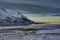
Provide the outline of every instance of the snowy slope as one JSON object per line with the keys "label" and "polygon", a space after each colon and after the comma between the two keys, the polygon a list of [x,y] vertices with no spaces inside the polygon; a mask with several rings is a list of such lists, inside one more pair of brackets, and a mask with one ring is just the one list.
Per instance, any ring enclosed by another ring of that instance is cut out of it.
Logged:
{"label": "snowy slope", "polygon": [[13,17],[17,17],[21,18],[23,16],[25,15],[23,15],[19,12],[14,10],[13,12],[13,10],[9,10],[9,12],[7,9],[1,8],[0,11],[0,17],[7,17],[5,16]]}
{"label": "snowy slope", "polygon": [[21,11],[15,10],[10,10],[2,8],[0,10],[0,26],[7,26],[8,25],[9,26],[16,25],[14,26],[19,25],[29,25],[34,23],[36,23],[32,21],[25,16],[21,13],[19,12]]}

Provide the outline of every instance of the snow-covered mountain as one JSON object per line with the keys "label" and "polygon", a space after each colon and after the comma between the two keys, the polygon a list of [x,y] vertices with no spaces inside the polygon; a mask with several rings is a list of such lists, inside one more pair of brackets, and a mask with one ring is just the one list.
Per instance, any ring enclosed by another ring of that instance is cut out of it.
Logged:
{"label": "snow-covered mountain", "polygon": [[18,11],[13,10],[9,10],[2,8],[0,10],[0,17],[7,17],[5,16],[13,17],[11,16],[22,18],[22,16],[26,17]]}
{"label": "snow-covered mountain", "polygon": [[9,10],[2,8],[0,10],[0,23],[1,25],[5,24],[3,25],[7,24],[11,25],[9,24],[13,24],[16,25],[14,24],[19,25],[17,24],[21,25],[20,24],[26,25],[27,24],[32,24],[34,22],[28,19],[28,18],[18,11],[14,10]]}

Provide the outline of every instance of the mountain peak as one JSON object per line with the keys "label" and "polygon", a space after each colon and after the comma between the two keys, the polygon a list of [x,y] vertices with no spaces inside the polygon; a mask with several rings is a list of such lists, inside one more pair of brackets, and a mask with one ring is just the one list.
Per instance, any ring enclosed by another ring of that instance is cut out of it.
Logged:
{"label": "mountain peak", "polygon": [[18,11],[11,10],[9,11],[3,8],[1,8],[0,11],[0,16],[4,16],[0,18],[0,26],[5,25],[3,26],[7,26],[8,24],[8,26],[15,25],[28,25],[33,23],[34,22],[28,19],[28,18]]}
{"label": "mountain peak", "polygon": [[13,17],[12,16],[21,18],[25,16],[24,15],[18,11],[10,10],[11,11],[6,10],[8,9],[0,8],[0,16],[7,17],[7,16],[11,17],[9,16]]}

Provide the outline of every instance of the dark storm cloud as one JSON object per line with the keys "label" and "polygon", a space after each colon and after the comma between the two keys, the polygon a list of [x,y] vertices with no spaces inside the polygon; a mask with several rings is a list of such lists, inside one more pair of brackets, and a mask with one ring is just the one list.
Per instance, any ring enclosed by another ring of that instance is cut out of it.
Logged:
{"label": "dark storm cloud", "polygon": [[60,16],[60,13],[35,13],[36,15],[45,16]]}
{"label": "dark storm cloud", "polygon": [[27,11],[37,13],[41,13],[45,14],[48,13],[46,14],[51,13],[49,14],[56,13],[60,13],[60,0],[1,0],[3,1],[0,0],[0,8],[5,8],[15,10],[15,9],[18,10]]}

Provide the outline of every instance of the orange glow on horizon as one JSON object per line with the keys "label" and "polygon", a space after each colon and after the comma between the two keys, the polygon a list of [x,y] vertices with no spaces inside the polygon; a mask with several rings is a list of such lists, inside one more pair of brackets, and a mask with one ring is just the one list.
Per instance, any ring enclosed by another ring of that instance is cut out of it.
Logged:
{"label": "orange glow on horizon", "polygon": [[53,23],[60,23],[60,20],[32,20],[38,22],[42,22]]}

